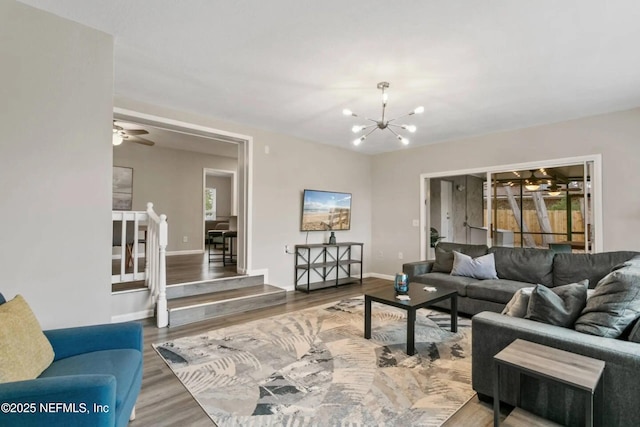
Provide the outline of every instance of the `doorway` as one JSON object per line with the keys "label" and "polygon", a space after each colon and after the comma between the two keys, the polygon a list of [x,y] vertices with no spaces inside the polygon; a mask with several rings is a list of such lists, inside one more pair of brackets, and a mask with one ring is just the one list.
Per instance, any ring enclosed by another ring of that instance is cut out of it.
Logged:
{"label": "doorway", "polygon": [[[445,208],[440,206],[448,197],[437,193],[448,191],[449,186],[440,182],[449,181],[453,183],[453,201],[450,210],[454,231],[446,241],[460,243],[483,244],[490,246],[508,246],[548,248],[550,244],[563,243],[571,245],[573,250],[588,252],[598,252],[602,250],[602,214],[601,155],[579,157],[439,173],[421,174],[420,181],[421,194],[420,207],[420,249],[421,259],[434,259],[434,231],[436,240],[445,240],[446,232],[442,231],[449,225],[439,217]],[[465,201],[463,206],[457,199]],[[439,225],[442,230],[434,230]]]}
{"label": "doorway", "polygon": [[[200,138],[204,141],[221,142],[234,146],[237,154],[237,171],[230,171],[235,177],[234,182],[235,205],[237,220],[237,272],[243,274],[251,273],[251,239],[252,221],[251,210],[252,160],[253,141],[251,136],[244,135],[162,117],[114,107],[114,119],[151,126],[160,129]],[[204,236],[203,236],[202,247],[204,252]],[[204,217],[204,206],[201,213]]]}

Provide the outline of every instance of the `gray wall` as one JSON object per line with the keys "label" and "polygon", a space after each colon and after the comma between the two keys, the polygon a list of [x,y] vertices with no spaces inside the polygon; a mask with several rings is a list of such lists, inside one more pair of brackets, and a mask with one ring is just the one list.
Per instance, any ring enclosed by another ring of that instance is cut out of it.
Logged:
{"label": "gray wall", "polygon": [[[216,188],[216,215],[223,218],[231,215],[232,207],[232,187],[231,189],[232,182],[231,177],[215,176],[208,175],[206,178],[206,184],[207,188]],[[234,168],[235,171],[238,168]]]}
{"label": "gray wall", "polygon": [[[419,219],[419,195],[420,174],[489,167],[494,166],[597,154],[602,154],[603,184],[603,250],[638,250],[640,238],[640,193],[633,190],[640,168],[640,109],[631,110],[524,129],[498,133],[377,155],[372,158],[373,218],[372,240],[374,253],[392,253],[404,250],[404,260],[419,260],[419,230],[412,226],[412,219]],[[377,261],[376,272],[390,274],[399,269],[403,261],[385,256]],[[399,210],[385,202],[392,197],[406,208]],[[404,173],[398,174],[397,169],[402,169]]]}
{"label": "gray wall", "polygon": [[[352,193],[352,219],[351,230],[336,232],[336,238],[341,241],[364,242],[364,272],[377,271],[377,266],[370,263],[372,214],[371,207],[371,157],[359,153],[311,142],[285,135],[253,128],[246,126],[146,104],[132,100],[116,97],[116,106],[126,109],[252,136],[254,144],[253,159],[253,199],[252,270],[269,269],[269,283],[292,290],[294,279],[294,257],[284,253],[284,246],[306,243],[307,235],[300,231],[302,191],[306,188],[346,192]],[[328,240],[328,232],[309,232],[308,243],[320,243]],[[269,146],[269,154],[265,152],[265,146]]]}
{"label": "gray wall", "polygon": [[22,293],[44,328],[110,322],[110,251],[111,169],[112,165],[111,130],[113,86],[113,42],[111,36],[13,1],[1,1],[0,6],[0,99],[3,106],[0,115],[0,224],[2,231],[0,241],[0,270],[3,276],[0,292],[9,298]]}
{"label": "gray wall", "polygon": [[[146,202],[153,202],[155,211],[159,214],[166,214],[169,227],[169,239],[167,252],[202,250],[204,241],[203,210],[203,168],[233,170],[237,169],[237,160],[231,158],[165,148],[123,143],[113,149],[114,166],[133,167],[133,210],[146,210]],[[183,242],[183,236],[187,236],[188,243]]]}

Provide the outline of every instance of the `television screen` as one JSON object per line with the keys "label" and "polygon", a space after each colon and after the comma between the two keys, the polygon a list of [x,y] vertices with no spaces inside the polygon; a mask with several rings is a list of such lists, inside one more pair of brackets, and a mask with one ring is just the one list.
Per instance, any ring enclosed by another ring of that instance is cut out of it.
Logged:
{"label": "television screen", "polygon": [[303,197],[301,231],[349,230],[351,217],[351,194],[347,193],[324,191],[304,189]]}

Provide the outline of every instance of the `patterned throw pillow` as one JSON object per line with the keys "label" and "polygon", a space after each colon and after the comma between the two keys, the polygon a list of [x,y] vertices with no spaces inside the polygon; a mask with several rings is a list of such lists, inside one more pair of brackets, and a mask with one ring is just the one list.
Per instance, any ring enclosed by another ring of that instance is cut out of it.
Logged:
{"label": "patterned throw pillow", "polygon": [[35,379],[50,365],[54,358],[54,352],[50,343],[42,331],[37,319],[26,302],[21,295],[17,295],[14,299],[0,305],[0,383]]}
{"label": "patterned throw pillow", "polygon": [[507,304],[503,310],[501,314],[506,315],[512,317],[524,318],[526,315],[531,293],[534,291],[534,286],[518,289],[512,298]]}

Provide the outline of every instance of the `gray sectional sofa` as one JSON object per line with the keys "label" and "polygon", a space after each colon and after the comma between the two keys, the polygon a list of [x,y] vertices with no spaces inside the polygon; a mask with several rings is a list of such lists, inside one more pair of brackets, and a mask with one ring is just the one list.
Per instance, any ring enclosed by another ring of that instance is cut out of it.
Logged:
{"label": "gray sectional sofa", "polygon": [[[548,250],[493,247],[440,243],[439,260],[408,263],[402,268],[409,277],[410,285],[430,285],[458,290],[458,309],[462,312],[472,315],[472,383],[480,398],[490,400],[493,395],[493,356],[518,338],[601,360],[606,363],[603,379],[596,396],[599,401],[596,406],[596,426],[640,426],[640,319],[632,322],[621,336],[614,338],[583,333],[572,329],[526,319],[499,314],[518,289],[541,284],[551,288],[588,279],[590,288],[594,288],[606,276],[615,268],[625,269],[625,286],[635,290],[635,302],[616,307],[608,307],[614,315],[630,310],[633,316],[640,316],[640,259],[637,252],[623,251],[591,254],[554,253]],[[549,381],[541,381],[523,375],[520,380],[521,400],[520,407],[563,425],[574,426],[585,425],[585,396]],[[450,267],[451,259],[447,253],[454,250],[476,257],[493,252],[498,279],[484,280],[453,276],[443,271]],[[516,406],[518,378],[515,373],[507,369],[501,374],[500,401]]]}
{"label": "gray sectional sofa", "polygon": [[[403,272],[408,275],[409,283],[429,285],[458,291],[458,311],[470,315],[486,311],[501,312],[518,289],[542,284],[548,287],[553,287],[576,282],[585,279],[589,279],[589,287],[592,288],[617,265],[640,253],[631,251],[604,252],[596,254],[556,253],[550,250],[529,248],[495,247],[489,248],[485,245],[472,245],[442,242],[436,246],[436,259],[403,264]],[[490,253],[494,254],[496,271],[499,279],[480,280],[468,277],[450,275],[454,250],[475,258]],[[451,302],[447,301],[435,305],[448,309]]]}

